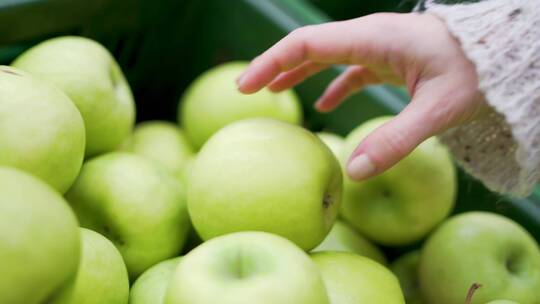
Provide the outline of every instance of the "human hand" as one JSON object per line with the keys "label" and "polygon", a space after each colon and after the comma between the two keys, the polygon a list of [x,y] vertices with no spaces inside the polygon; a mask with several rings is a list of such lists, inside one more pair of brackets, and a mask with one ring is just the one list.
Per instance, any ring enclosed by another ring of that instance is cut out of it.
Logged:
{"label": "human hand", "polygon": [[352,179],[361,180],[382,173],[407,155],[424,140],[450,128],[477,118],[486,107],[484,99],[478,89],[478,83],[475,67],[465,56],[458,42],[449,32],[444,22],[433,15],[413,13],[407,14],[380,13],[350,20],[302,27],[294,31],[252,61],[248,68],[237,80],[239,90],[247,94],[254,93],[266,86],[276,92],[287,89],[334,64],[346,64],[351,66],[333,81],[315,104],[316,109],[323,112],[332,110],[350,95],[367,85],[382,83],[405,84],[413,99],[400,114],[374,131],[360,143],[348,161],[347,172]]}

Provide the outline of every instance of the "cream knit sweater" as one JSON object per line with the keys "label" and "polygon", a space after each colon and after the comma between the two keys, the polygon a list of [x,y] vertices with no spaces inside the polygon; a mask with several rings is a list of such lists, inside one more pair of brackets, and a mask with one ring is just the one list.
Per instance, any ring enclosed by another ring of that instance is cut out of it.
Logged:
{"label": "cream knit sweater", "polygon": [[444,20],[452,34],[459,40],[466,55],[475,65],[479,79],[479,85],[492,111],[488,117],[450,130],[441,136],[442,141],[447,144],[461,166],[472,175],[483,181],[486,186],[494,191],[522,196],[530,193],[533,187],[540,179],[540,0],[487,0],[482,2],[470,4],[444,5],[427,2],[427,12],[436,15]]}

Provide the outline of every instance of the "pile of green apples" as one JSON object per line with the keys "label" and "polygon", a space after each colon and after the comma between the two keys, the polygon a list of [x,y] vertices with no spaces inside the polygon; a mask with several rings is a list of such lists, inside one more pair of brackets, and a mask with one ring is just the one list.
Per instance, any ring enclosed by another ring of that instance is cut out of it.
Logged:
{"label": "pile of green apples", "polygon": [[[349,155],[366,135],[392,118],[379,116],[358,126],[344,138],[328,132],[314,133],[302,127],[303,117],[300,102],[292,89],[278,94],[265,90],[249,96],[238,93],[234,81],[245,68],[246,62],[228,62],[209,69],[194,80],[179,102],[178,122],[148,121],[135,125],[135,103],[129,85],[112,55],[101,44],[83,37],[59,37],[42,42],[20,55],[10,66],[0,66],[0,304],[126,304],[401,304],[405,303],[450,304],[540,303],[540,248],[530,234],[517,223],[498,214],[478,211],[452,215],[457,189],[455,166],[446,148],[435,138],[428,139],[397,165],[381,175],[362,182],[351,181],[344,169]],[[417,243],[416,249],[390,262],[381,246],[408,248]],[[479,287],[473,295],[469,290],[472,286]]]}

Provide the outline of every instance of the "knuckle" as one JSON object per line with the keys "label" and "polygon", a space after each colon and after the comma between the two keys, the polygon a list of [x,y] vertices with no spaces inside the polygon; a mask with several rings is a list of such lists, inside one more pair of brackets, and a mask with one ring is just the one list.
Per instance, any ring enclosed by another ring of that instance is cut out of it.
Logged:
{"label": "knuckle", "polygon": [[390,128],[384,126],[372,135],[372,142],[370,145],[374,146],[378,146],[377,150],[380,152],[373,156],[376,163],[382,164],[386,163],[390,160],[396,160],[401,158],[405,156],[411,150],[411,145],[408,140],[408,137],[405,132],[408,130],[393,130]]}
{"label": "knuckle", "polygon": [[317,26],[318,25],[307,25],[295,29],[289,34],[289,38],[296,39],[303,39],[310,35],[310,33],[313,33]]}
{"label": "knuckle", "polygon": [[293,30],[289,35],[290,38],[297,38],[301,37],[305,34],[307,25],[303,27],[300,27]]}

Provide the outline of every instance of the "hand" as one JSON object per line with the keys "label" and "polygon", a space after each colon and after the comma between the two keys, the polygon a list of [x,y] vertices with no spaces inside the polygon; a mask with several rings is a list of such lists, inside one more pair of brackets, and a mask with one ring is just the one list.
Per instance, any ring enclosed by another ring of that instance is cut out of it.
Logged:
{"label": "hand", "polygon": [[273,91],[281,91],[291,87],[334,64],[346,64],[351,66],[330,84],[314,106],[320,111],[329,111],[335,108],[347,97],[367,85],[382,83],[390,83],[407,86],[412,99],[405,109],[393,119],[376,130],[362,141],[350,157],[347,167],[348,175],[357,181],[382,173],[409,154],[413,149],[426,139],[450,128],[477,118],[486,107],[482,95],[478,89],[478,81],[474,65],[465,56],[458,42],[449,32],[444,22],[433,15],[412,13],[404,14],[380,13],[346,21],[306,26],[295,30],[251,62],[247,69],[237,81],[240,91],[247,94],[256,92],[266,86]]}

